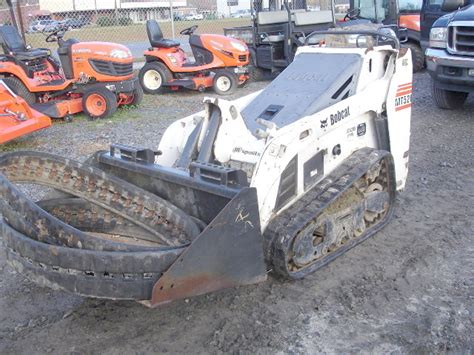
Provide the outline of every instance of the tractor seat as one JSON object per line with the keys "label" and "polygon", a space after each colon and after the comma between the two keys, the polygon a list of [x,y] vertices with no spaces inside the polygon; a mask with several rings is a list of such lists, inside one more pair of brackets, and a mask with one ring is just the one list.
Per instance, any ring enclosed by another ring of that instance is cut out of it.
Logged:
{"label": "tractor seat", "polygon": [[33,60],[47,57],[50,55],[50,51],[46,49],[32,49],[22,52],[14,52],[14,54],[15,58],[21,61],[29,61]]}
{"label": "tractor seat", "polygon": [[14,55],[17,60],[24,61],[38,59],[50,56],[50,51],[46,49],[28,49],[25,44],[23,40],[20,36],[17,30],[14,26],[9,25],[5,25],[0,27],[0,34],[1,44],[5,54],[10,54]]}
{"label": "tractor seat", "polygon": [[151,46],[157,48],[166,48],[179,47],[180,43],[176,41],[163,38],[163,35],[159,25],[156,20],[148,20],[146,24],[147,33]]}

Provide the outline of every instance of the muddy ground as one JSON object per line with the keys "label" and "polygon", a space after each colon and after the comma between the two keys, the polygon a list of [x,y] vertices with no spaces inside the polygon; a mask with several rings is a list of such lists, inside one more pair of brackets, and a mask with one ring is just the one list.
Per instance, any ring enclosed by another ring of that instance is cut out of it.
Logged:
{"label": "muddy ground", "polygon": [[[474,199],[474,159],[472,154],[474,141],[474,94],[462,110],[444,111],[435,108],[431,99],[428,74],[416,74],[410,157],[410,173],[406,191],[398,197],[395,217],[387,227],[370,239],[303,281],[283,282],[271,278],[264,284],[229,290],[177,302],[163,308],[150,310],[134,302],[119,302],[84,299],[67,293],[40,288],[12,270],[5,262],[4,256],[0,256],[0,353],[165,353],[211,353],[232,352],[255,353],[345,353],[349,352],[400,353],[436,353],[448,351],[467,354],[474,352],[474,239],[473,235]],[[114,119],[101,122],[89,122],[82,118],[71,124],[56,124],[53,128],[6,146],[1,149],[39,149],[83,159],[95,150],[106,148],[111,141],[156,147],[160,133],[172,120],[197,110],[204,95],[195,92],[147,98],[139,109],[120,112]],[[265,84],[258,83],[240,91],[238,95],[255,90]]]}

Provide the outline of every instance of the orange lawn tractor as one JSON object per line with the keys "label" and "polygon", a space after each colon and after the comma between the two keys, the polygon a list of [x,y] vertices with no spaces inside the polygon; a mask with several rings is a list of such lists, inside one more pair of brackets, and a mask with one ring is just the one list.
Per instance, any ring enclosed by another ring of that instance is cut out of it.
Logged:
{"label": "orange lawn tractor", "polygon": [[39,112],[31,108],[22,98],[18,96],[0,79],[0,144],[2,144],[24,135],[50,126],[51,122],[50,118]]}
{"label": "orange lawn tractor", "polygon": [[216,93],[223,95],[231,94],[240,86],[246,83],[249,78],[247,66],[249,62],[249,51],[247,46],[244,42],[221,35],[211,34],[195,35],[194,31],[199,27],[195,25],[181,31],[180,34],[189,36],[189,41],[194,57],[194,61],[188,59],[179,42],[163,38],[162,32],[156,20],[148,20],[146,26],[148,36],[151,46],[144,54],[146,59],[146,64],[140,71],[139,76],[140,82],[145,92],[151,94],[161,93],[165,87],[176,90],[182,87],[189,89],[203,91],[209,87],[213,87]]}
{"label": "orange lawn tractor", "polygon": [[60,62],[52,56],[49,49],[32,49],[26,46],[17,29],[12,26],[6,25],[0,27],[0,38],[4,53],[0,58],[0,75],[13,92],[22,97],[30,106],[52,118],[72,119],[71,115],[83,111],[91,118],[104,118],[113,114],[120,105],[138,105],[143,97],[143,92],[136,78],[133,77],[133,58],[128,48],[119,44],[103,42],[80,42],[74,39],[64,40],[65,28],[59,28],[48,34],[46,42],[57,42]]}

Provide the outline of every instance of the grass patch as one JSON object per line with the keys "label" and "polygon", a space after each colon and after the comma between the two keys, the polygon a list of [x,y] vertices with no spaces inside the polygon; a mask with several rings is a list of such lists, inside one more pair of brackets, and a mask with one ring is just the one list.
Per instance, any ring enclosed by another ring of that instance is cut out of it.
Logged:
{"label": "grass patch", "polygon": [[4,153],[13,151],[22,150],[29,150],[38,147],[39,143],[37,140],[32,138],[28,136],[24,136],[11,141],[6,143],[2,145],[0,145],[0,153]]}

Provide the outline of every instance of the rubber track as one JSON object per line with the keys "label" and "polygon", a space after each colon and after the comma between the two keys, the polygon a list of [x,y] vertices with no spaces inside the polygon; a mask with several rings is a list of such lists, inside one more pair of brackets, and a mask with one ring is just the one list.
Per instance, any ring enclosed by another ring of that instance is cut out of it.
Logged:
{"label": "rubber track", "polygon": [[161,198],[113,176],[106,174],[102,171],[73,161],[49,154],[33,152],[16,152],[2,155],[0,159],[0,170],[10,181],[24,183],[30,182],[54,188],[89,201],[103,208],[132,221],[152,234],[157,235],[157,241],[162,241],[165,245],[178,246],[189,242],[199,234],[199,229],[192,219],[180,209]]}
{"label": "rubber track", "polygon": [[51,187],[83,199],[85,209],[97,209],[98,214],[89,214],[87,219],[77,219],[77,223],[88,224],[92,229],[94,220],[99,224],[99,231],[113,230],[127,225],[131,230],[140,230],[145,237],[157,241],[155,227],[162,233],[167,232],[174,236],[173,243],[179,246],[168,246],[161,244],[154,246],[118,242],[85,233],[67,224],[48,213],[28,198],[0,172],[0,211],[4,218],[0,220],[0,226],[8,261],[18,270],[36,282],[57,289],[62,289],[82,295],[103,298],[145,300],[150,298],[153,285],[186,248],[187,242],[199,234],[199,229],[194,220],[176,207],[154,195],[99,170],[65,159],[48,154],[32,152],[15,152],[0,156],[0,171],[16,182],[30,182]]}
{"label": "rubber track", "polygon": [[[281,277],[289,279],[300,279],[312,273],[371,236],[379,230],[390,220],[395,192],[395,186],[393,166],[393,159],[389,153],[368,148],[364,148],[354,153],[330,174],[309,191],[299,200],[271,221],[264,233],[264,239],[267,262],[272,265],[272,270]],[[382,221],[370,228],[362,235],[348,242],[333,252],[297,271],[290,271],[288,267],[289,257],[294,239],[306,226],[316,220],[322,212],[356,181],[366,173],[370,167],[384,158],[388,161],[388,174],[390,178],[389,185],[391,201],[389,210]]]}
{"label": "rubber track", "polygon": [[147,231],[128,220],[122,217],[80,198],[70,197],[65,198],[56,198],[38,201],[37,205],[47,212],[69,225],[82,231],[124,236],[136,239],[144,240],[152,242],[156,241],[156,237]]}

